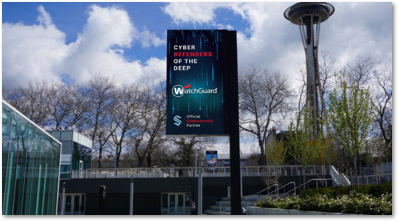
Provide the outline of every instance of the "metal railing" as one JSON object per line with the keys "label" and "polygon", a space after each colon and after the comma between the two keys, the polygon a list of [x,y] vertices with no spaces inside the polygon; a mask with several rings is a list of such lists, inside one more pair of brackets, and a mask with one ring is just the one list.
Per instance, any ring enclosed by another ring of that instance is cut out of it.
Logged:
{"label": "metal railing", "polygon": [[268,194],[258,198],[258,199],[253,202],[249,204],[244,206],[245,208],[256,203],[261,200],[267,197],[271,194],[275,192],[277,192],[277,198],[278,198],[282,197],[279,194],[279,190],[286,187],[287,186],[291,184],[295,185],[294,186],[293,191],[294,189],[295,195],[296,193],[295,189],[296,183],[294,182],[290,182],[280,187],[272,192]]}
{"label": "metal railing", "polygon": [[[280,187],[279,186],[278,184],[274,184],[254,194],[245,197],[248,197],[242,201],[241,202],[242,208],[243,206],[246,210],[247,207],[252,205],[263,199],[268,197],[274,193],[276,193],[277,198],[280,198],[279,193],[282,188],[287,188],[285,187],[293,183],[293,191],[294,189],[295,190],[296,183],[294,182],[290,182]],[[273,187],[274,186],[278,187],[271,192],[268,191],[267,195],[259,196],[259,194]],[[254,197],[252,196],[257,196],[253,203],[252,202],[246,205],[243,205],[245,201],[251,200],[249,199]],[[223,211],[221,211],[221,205],[220,207],[220,214],[223,215],[223,214],[230,215],[230,213],[227,209]],[[296,192],[294,191],[295,192],[296,195]]]}
{"label": "metal railing", "polygon": [[[362,176],[364,175],[358,175],[358,185],[360,185],[367,184],[365,185],[372,184],[379,184],[383,182],[387,182],[392,181],[392,173],[381,173],[383,174],[368,175]],[[355,174],[351,174],[351,182],[353,185],[357,185],[357,182]]]}
{"label": "metal railing", "polygon": [[320,188],[319,187],[318,181],[326,181],[325,187],[328,187],[327,181],[331,180],[334,181],[334,179],[332,178],[327,178],[323,179],[312,179],[296,187],[296,186],[291,190],[290,190],[279,196],[280,197],[282,197],[288,194],[293,191],[294,191],[294,195],[296,195],[296,190],[304,186],[304,185],[308,185],[311,182],[316,181],[316,189]]}
{"label": "metal railing", "polygon": [[[97,178],[168,178],[191,177],[197,177],[200,171],[204,177],[230,177],[230,167],[208,167],[210,168],[202,167],[155,167],[147,168],[141,167],[143,168],[99,168],[87,169],[79,171],[72,171],[72,179]],[[309,175],[329,175],[329,172],[323,166],[315,165],[305,167],[299,166],[241,166],[241,172],[242,176],[300,176],[304,174]]]}
{"label": "metal railing", "polygon": [[[250,197],[257,196],[261,193],[272,188],[272,187],[276,186],[276,189],[273,191],[277,191],[277,195],[279,195],[279,191],[276,190],[280,189],[277,187],[280,185],[276,184],[274,184],[254,194],[247,196],[246,196],[247,198],[240,202],[242,203],[242,204],[250,199]],[[270,193],[268,190],[267,197]]]}
{"label": "metal railing", "polygon": [[334,166],[331,165],[330,168],[330,174],[334,180],[335,183],[339,186],[344,185],[348,186],[351,185],[351,184],[347,177],[342,173],[341,174],[336,170]]}

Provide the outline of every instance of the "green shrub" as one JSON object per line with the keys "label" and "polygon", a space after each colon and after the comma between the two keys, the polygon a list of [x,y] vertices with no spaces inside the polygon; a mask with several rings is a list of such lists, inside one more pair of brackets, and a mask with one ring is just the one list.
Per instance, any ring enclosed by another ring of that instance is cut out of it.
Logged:
{"label": "green shrub", "polygon": [[[282,199],[271,199],[270,197],[255,204],[255,206],[262,207],[286,209],[295,209],[313,211],[333,212],[344,213],[360,214],[383,215],[392,215],[392,193],[383,194],[376,197],[370,194],[366,194],[355,191],[352,191],[347,194],[341,194],[335,197],[330,196],[337,192],[326,194],[313,193],[309,191],[312,195],[307,195],[304,197],[289,197]],[[344,189],[339,189],[338,193],[344,192]]]}
{"label": "green shrub", "polygon": [[336,197],[340,195],[346,195],[350,193],[352,191],[354,191],[365,194],[372,194],[370,195],[379,197],[383,194],[390,193],[392,193],[392,182],[386,182],[381,184],[365,185],[361,185],[357,187],[355,186],[332,187],[315,189],[311,189],[303,191],[302,190],[299,197],[314,196],[319,194],[324,195],[326,195],[332,197]]}

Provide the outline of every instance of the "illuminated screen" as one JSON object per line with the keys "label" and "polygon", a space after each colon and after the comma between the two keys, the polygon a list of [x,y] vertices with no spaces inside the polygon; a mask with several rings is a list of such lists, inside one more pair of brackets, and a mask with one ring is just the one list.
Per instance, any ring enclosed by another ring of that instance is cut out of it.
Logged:
{"label": "illuminated screen", "polygon": [[196,136],[205,135],[226,135],[224,111],[225,110],[224,73],[225,66],[228,58],[225,49],[229,31],[223,30],[168,30],[167,41],[167,104],[166,135],[192,135]]}
{"label": "illuminated screen", "polygon": [[218,166],[218,160],[217,151],[206,151],[206,167],[214,167]]}

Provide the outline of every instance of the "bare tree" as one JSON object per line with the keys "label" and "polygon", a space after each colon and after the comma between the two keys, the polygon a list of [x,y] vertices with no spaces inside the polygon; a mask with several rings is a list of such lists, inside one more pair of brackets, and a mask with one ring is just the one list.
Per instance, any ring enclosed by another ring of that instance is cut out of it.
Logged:
{"label": "bare tree", "polygon": [[166,121],[165,104],[166,101],[165,96],[165,82],[161,82],[161,83],[157,85],[153,85],[147,84],[142,90],[142,98],[139,111],[141,122],[140,130],[137,134],[135,141],[134,147],[139,167],[143,165],[145,159],[148,167],[152,165],[152,155],[154,151],[158,148],[166,141],[165,134],[165,119]]}
{"label": "bare tree", "polygon": [[89,119],[87,123],[88,128],[86,133],[94,142],[94,148],[99,151],[99,167],[101,167],[102,159],[102,154],[106,147],[107,142],[110,137],[110,134],[106,132],[105,128],[109,128],[108,127],[111,121],[109,113],[116,101],[116,96],[115,85],[113,81],[108,78],[97,75],[90,80],[88,88],[88,99],[91,107],[89,113],[91,117]]}
{"label": "bare tree", "polygon": [[248,70],[240,74],[239,83],[239,95],[240,117],[240,126],[241,130],[248,132],[254,135],[257,139],[261,154],[259,163],[264,166],[265,162],[265,145],[264,141],[268,134],[268,131],[273,122],[276,118],[276,115],[281,113],[288,105],[287,100],[293,95],[287,83],[287,79],[277,72],[273,72],[266,69],[260,70],[253,66]]}
{"label": "bare tree", "polygon": [[109,125],[109,130],[113,133],[111,133],[111,147],[114,152],[116,161],[115,162],[115,167],[119,166],[120,157],[123,150],[127,145],[129,137],[134,135],[134,130],[135,130],[139,120],[138,118],[139,116],[137,111],[139,107],[141,92],[140,94],[137,85],[133,85],[124,88],[120,90],[118,99],[116,103],[112,106],[110,113],[112,116],[112,121]]}
{"label": "bare tree", "polygon": [[177,137],[179,138],[172,139],[172,141],[177,147],[177,151],[176,151],[174,156],[178,166],[194,166],[194,157],[195,149],[198,151],[199,155],[203,155],[204,150],[209,148],[212,147],[214,140],[213,138],[209,138],[189,137]]}
{"label": "bare tree", "polygon": [[148,142],[146,142],[147,156],[146,158],[147,162],[147,166],[152,166],[152,155],[155,150],[159,147],[166,141],[165,134],[166,109],[166,98],[165,89],[166,85],[165,82],[161,82],[154,91],[152,86],[146,87],[145,93],[148,94],[148,98],[150,99],[149,103],[151,108],[148,115],[144,118],[147,123]]}
{"label": "bare tree", "polygon": [[369,83],[372,77],[372,73],[374,69],[378,63],[371,57],[364,57],[361,56],[357,57],[356,62],[352,65],[348,65],[348,70],[347,72],[351,74],[352,77],[349,79],[352,81],[351,84],[357,87],[362,89],[362,87]]}
{"label": "bare tree", "polygon": [[332,77],[335,71],[335,60],[331,58],[330,57],[329,53],[326,51],[321,51],[320,53],[319,76],[318,88],[320,99],[320,111],[319,116],[320,122],[324,122],[325,128],[321,128],[321,131],[326,134],[325,138],[329,138],[330,136],[330,130],[328,124],[328,110],[327,106],[326,99],[328,96],[332,91],[332,86],[330,82],[330,80]]}
{"label": "bare tree", "polygon": [[50,106],[50,102],[52,98],[49,93],[51,84],[45,81],[40,82],[38,81],[30,82],[27,87],[20,87],[15,90],[8,93],[8,97],[7,99],[10,104],[26,116],[35,123],[43,127],[49,125]]}
{"label": "bare tree", "polygon": [[83,130],[87,128],[88,127],[87,123],[89,120],[91,116],[89,115],[90,107],[91,104],[89,98],[89,92],[86,88],[73,85],[72,85],[68,87],[68,94],[65,96],[69,96],[70,98],[69,100],[70,112],[68,116],[64,121],[67,126],[75,126],[81,130]]}
{"label": "bare tree", "polygon": [[69,87],[63,84],[54,84],[49,87],[49,89],[48,94],[51,98],[49,102],[50,104],[49,109],[50,107],[50,115],[51,119],[54,123],[55,129],[59,129],[61,126],[65,127],[65,123],[64,123],[66,119],[70,114],[71,110],[71,97],[68,95],[70,94]]}
{"label": "bare tree", "polygon": [[384,140],[385,152],[385,157],[388,162],[388,158],[392,153],[392,72],[381,71],[383,72],[375,72],[375,78],[377,82],[378,92],[375,93],[375,97],[374,101],[376,120],[380,132]]}

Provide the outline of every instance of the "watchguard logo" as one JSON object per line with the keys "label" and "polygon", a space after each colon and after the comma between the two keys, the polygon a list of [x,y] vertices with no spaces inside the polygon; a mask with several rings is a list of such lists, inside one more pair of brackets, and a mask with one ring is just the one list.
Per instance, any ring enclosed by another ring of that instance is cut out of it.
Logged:
{"label": "watchguard logo", "polygon": [[172,88],[172,92],[173,96],[178,97],[182,97],[184,95],[185,91],[185,87],[184,87],[180,85],[177,85]]}
{"label": "watchguard logo", "polygon": [[189,84],[185,86],[185,87],[181,85],[177,85],[172,88],[172,92],[173,96],[177,97],[181,97],[185,94],[217,94],[218,88],[210,89],[205,89],[201,88],[197,89],[197,88],[190,89],[191,85]]}

